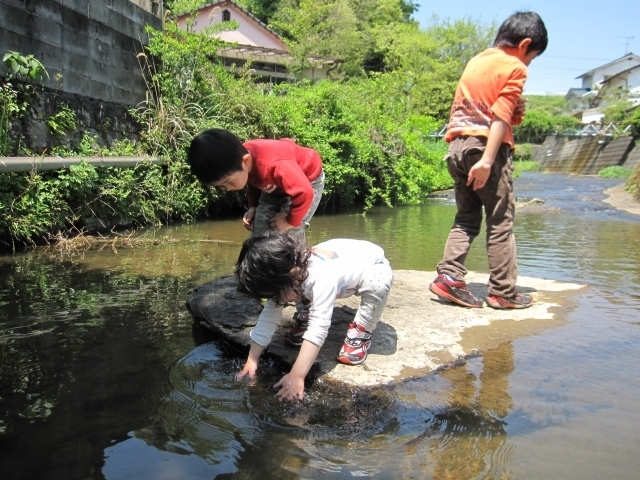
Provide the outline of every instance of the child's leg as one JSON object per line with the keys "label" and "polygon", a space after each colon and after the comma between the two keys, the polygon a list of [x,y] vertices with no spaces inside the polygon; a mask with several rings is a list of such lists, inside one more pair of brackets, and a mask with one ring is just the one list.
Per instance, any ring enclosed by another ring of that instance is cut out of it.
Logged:
{"label": "child's leg", "polygon": [[482,221],[482,203],[478,195],[471,186],[466,186],[469,171],[475,163],[481,159],[487,141],[474,137],[460,137],[452,141],[446,159],[449,172],[454,180],[454,188],[457,211],[454,222],[447,239],[442,260],[437,265],[438,276],[429,287],[430,291],[439,297],[466,307],[482,307],[482,300],[474,296],[469,290],[464,280],[467,270],[464,264],[472,243],[480,232]]}
{"label": "child's leg", "polygon": [[262,235],[271,229],[270,222],[273,217],[282,210],[283,206],[290,200],[290,197],[283,195],[276,195],[263,192],[260,197],[254,218],[251,236],[257,236]]}
{"label": "child's leg", "polygon": [[357,294],[361,296],[361,302],[353,323],[350,324],[342,347],[337,358],[339,362],[350,365],[360,365],[366,360],[372,339],[372,333],[380,319],[387,302],[389,292],[393,282],[393,274],[389,263],[385,261],[385,263],[374,265],[366,274],[362,281]]}
{"label": "child's leg", "polygon": [[[314,194],[313,201],[299,228],[294,228],[289,231],[291,235],[300,237],[306,244],[306,229],[309,227],[310,221],[317,209],[321,200],[325,183],[325,175],[323,170],[320,175],[314,180],[311,183]],[[289,208],[285,207],[287,212]]]}
{"label": "child's leg", "polygon": [[284,339],[285,343],[297,347],[301,346],[303,341],[303,336],[306,332],[308,325],[310,302],[307,298],[301,298],[303,299],[295,304],[296,311],[293,318],[296,322],[294,326],[285,334]]}
{"label": "child's leg", "polygon": [[464,265],[472,242],[480,232],[482,221],[482,203],[478,195],[471,186],[467,186],[468,174],[470,169],[482,156],[484,149],[484,143],[475,137],[457,138],[451,143],[447,160],[447,165],[450,173],[455,182],[454,189],[457,211],[454,222],[447,239],[442,260],[437,265],[438,274],[445,274],[457,281],[463,281],[467,271]]}
{"label": "child's leg", "polygon": [[512,181],[513,165],[510,146],[504,144],[500,149],[495,161],[492,172],[486,185],[478,191],[485,207],[487,230],[486,242],[489,262],[490,276],[488,286],[488,294],[508,298],[516,296],[517,260],[515,236],[512,232],[515,213],[515,200]]}
{"label": "child's leg", "polygon": [[369,269],[364,276],[358,289],[357,295],[361,296],[361,300],[360,305],[354,319],[354,323],[363,327],[367,332],[371,333],[375,328],[383,313],[393,281],[393,273],[389,262],[385,261],[384,263],[376,264]]}

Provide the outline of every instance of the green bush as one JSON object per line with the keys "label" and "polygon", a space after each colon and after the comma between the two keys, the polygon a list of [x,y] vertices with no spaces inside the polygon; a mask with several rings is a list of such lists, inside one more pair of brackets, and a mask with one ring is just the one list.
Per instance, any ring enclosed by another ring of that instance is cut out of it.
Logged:
{"label": "green bush", "polygon": [[517,144],[515,150],[513,157],[513,160],[517,162],[524,161],[531,161],[533,157],[533,148],[531,144],[527,143]]}
{"label": "green bush", "polygon": [[628,178],[632,175],[632,170],[619,166],[611,166],[603,169],[598,172],[598,177],[605,178]]}

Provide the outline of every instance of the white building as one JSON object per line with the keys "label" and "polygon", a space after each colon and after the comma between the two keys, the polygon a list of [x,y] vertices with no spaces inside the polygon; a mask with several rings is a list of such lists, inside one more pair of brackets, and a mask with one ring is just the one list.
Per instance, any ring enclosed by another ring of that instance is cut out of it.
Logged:
{"label": "white building", "polygon": [[600,122],[604,116],[601,110],[603,106],[604,93],[617,90],[628,91],[631,95],[630,101],[635,105],[640,105],[640,57],[632,53],[629,53],[620,58],[584,73],[576,78],[582,80],[582,88],[571,88],[564,98],[570,102],[576,102],[582,113],[581,117],[582,123]]}
{"label": "white building", "polygon": [[[198,9],[192,28],[196,34],[213,25],[226,21],[236,21],[239,26],[236,30],[223,32],[216,36],[230,45],[216,52],[229,71],[238,71],[247,61],[251,61],[251,74],[263,81],[275,84],[287,81],[295,80],[295,76],[289,72],[287,66],[295,61],[285,43],[274,31],[252,14],[231,0],[225,0],[208,4]],[[307,56],[309,67],[302,72],[302,77],[315,81],[326,78],[331,70],[337,67],[338,61],[318,56]],[[190,13],[184,13],[177,16],[176,20],[180,28],[187,29],[187,23],[191,18]]]}

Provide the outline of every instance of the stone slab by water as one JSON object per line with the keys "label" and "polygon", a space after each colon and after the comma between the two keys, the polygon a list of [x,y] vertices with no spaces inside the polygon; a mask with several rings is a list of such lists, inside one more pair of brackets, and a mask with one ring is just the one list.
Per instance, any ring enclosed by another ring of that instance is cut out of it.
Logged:
{"label": "stone slab by water", "polygon": [[[353,315],[348,309],[358,307],[359,296],[337,301],[332,320],[332,326],[310,375],[355,386],[367,386],[391,384],[410,378],[424,375],[485,347],[490,339],[477,335],[463,341],[465,332],[473,327],[493,325],[499,322],[538,322],[552,320],[570,305],[570,294],[584,286],[528,277],[519,277],[518,287],[521,292],[532,294],[536,303],[530,308],[522,310],[496,310],[491,308],[469,309],[440,300],[427,289],[437,273],[403,270],[395,270],[395,280],[384,315],[375,332],[368,359],[362,366],[344,366],[335,360]],[[249,333],[257,320],[261,307],[259,302],[237,292],[231,276],[220,277],[197,288],[187,301],[187,307],[198,325],[231,344],[244,350],[250,345]],[[283,336],[293,324],[294,307],[286,307],[283,314],[283,320],[265,354],[272,355],[286,364],[293,364],[299,349],[284,345]],[[469,287],[475,295],[484,298],[488,275],[470,272],[466,279]],[[511,327],[503,340],[510,340],[523,334]],[[487,328],[487,335],[494,331]]]}

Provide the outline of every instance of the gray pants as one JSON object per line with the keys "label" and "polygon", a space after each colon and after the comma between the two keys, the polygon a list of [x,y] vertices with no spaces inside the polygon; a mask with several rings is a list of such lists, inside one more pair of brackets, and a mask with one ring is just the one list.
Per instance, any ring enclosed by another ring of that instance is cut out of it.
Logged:
{"label": "gray pants", "polygon": [[[254,218],[252,230],[252,236],[257,236],[263,234],[270,229],[269,223],[274,216],[281,212],[288,213],[291,205],[291,197],[285,194],[269,193],[263,192],[260,197]],[[324,170],[316,179],[311,182],[314,194],[312,203],[300,226],[289,230],[289,233],[300,238],[306,243],[306,231],[312,217],[315,213],[320,202],[324,188],[325,180]]]}
{"label": "gray pants", "polygon": [[456,183],[454,187],[457,212],[445,246],[443,259],[437,266],[438,273],[446,274],[459,281],[463,281],[467,271],[464,264],[471,245],[481,230],[483,206],[486,217],[486,247],[488,255],[490,275],[488,285],[488,294],[512,298],[516,293],[517,265],[516,240],[512,230],[515,216],[515,202],[512,179],[513,170],[512,153],[510,146],[504,143],[500,148],[485,186],[477,191],[466,185],[469,170],[481,158],[486,146],[485,137],[457,137],[451,142],[446,159],[449,172]]}
{"label": "gray pants", "polygon": [[361,325],[369,332],[373,332],[382,315],[387,302],[389,293],[394,279],[392,269],[386,258],[383,263],[375,264],[365,272],[355,295],[360,296],[361,300],[360,305],[356,313],[354,323]]}

